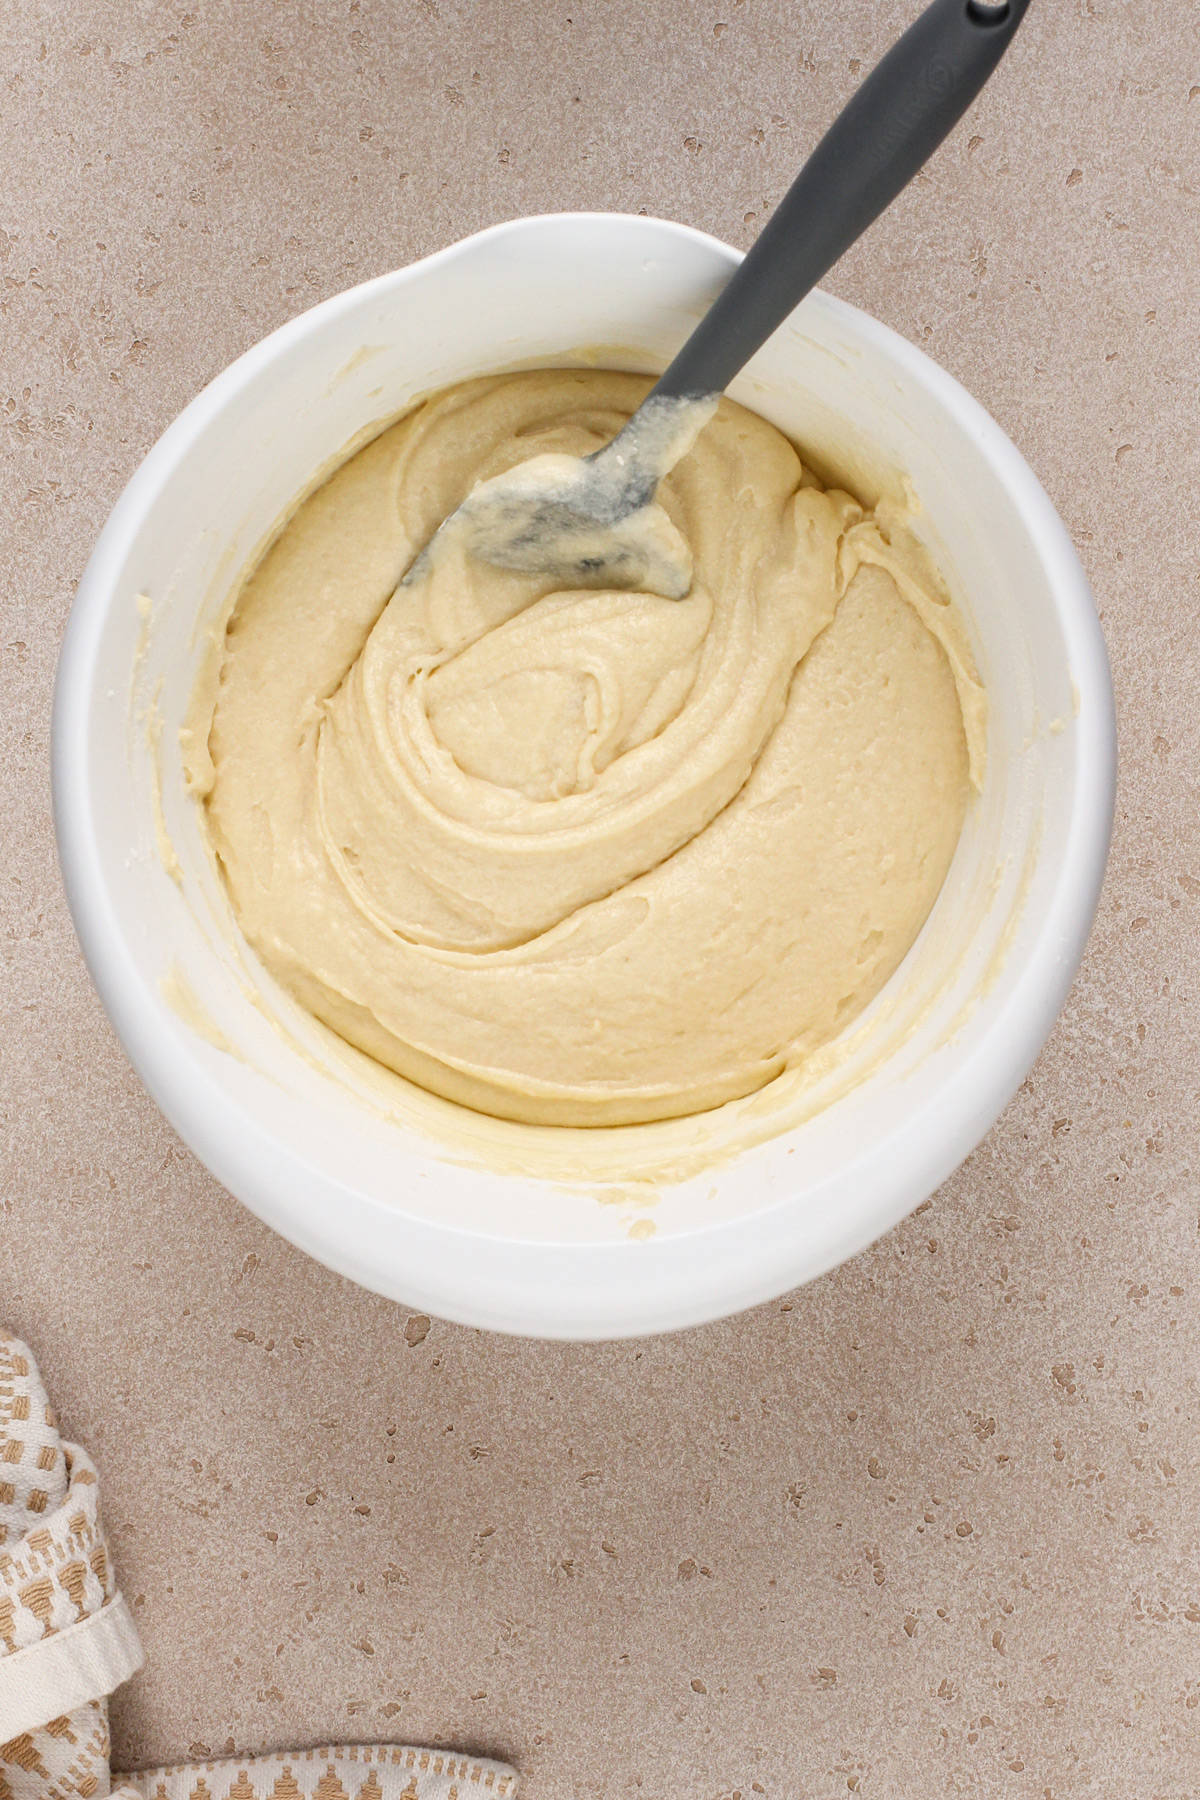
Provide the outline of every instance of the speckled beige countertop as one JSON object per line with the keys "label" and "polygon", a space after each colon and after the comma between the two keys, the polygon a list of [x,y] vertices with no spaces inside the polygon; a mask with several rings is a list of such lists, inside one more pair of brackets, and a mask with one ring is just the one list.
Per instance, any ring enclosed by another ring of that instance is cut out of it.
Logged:
{"label": "speckled beige countertop", "polygon": [[310,303],[499,218],[552,208],[646,209],[746,244],[834,107],[916,7],[912,0],[210,0],[20,0],[0,25],[4,145],[0,183],[0,412],[4,442],[0,745],[1,1317],[35,1342],[68,1425],[101,1459],[108,1524],[151,1663],[113,1707],[118,1764],[359,1736],[455,1743],[516,1759],[528,1800],[925,1800],[940,1795],[1192,1799],[1200,1792],[1199,671],[1200,34],[1195,10],[1168,0],[1036,0],[1016,50],[964,129],[829,284],[930,350],[989,406],[1040,472],[1082,549],[1112,649],[1124,745],[1116,842],[1099,924],[1072,1000],[1033,1076],[981,1150],[928,1206],[866,1256],[785,1301],[716,1327],[638,1346],[560,1347],[504,1341],[410,1316],[326,1273],[258,1225],[183,1150],[131,1073],[90,988],[58,887],[47,795],[48,712],[55,657],[73,586],[108,509],[143,453],[197,387],[262,334]]}

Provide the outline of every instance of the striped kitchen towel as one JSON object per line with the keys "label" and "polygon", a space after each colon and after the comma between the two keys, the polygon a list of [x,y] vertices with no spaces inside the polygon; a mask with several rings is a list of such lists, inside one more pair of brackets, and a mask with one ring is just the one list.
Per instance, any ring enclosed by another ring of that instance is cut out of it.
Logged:
{"label": "striped kitchen towel", "polygon": [[99,1518],[97,1470],[81,1447],[62,1441],[32,1354],[24,1344],[0,1330],[0,1800],[230,1800],[516,1800],[517,1776],[502,1764],[454,1753],[394,1745],[345,1745],[160,1768],[122,1776],[110,1772],[107,1696],[142,1667],[144,1656],[135,1625],[117,1586]]}

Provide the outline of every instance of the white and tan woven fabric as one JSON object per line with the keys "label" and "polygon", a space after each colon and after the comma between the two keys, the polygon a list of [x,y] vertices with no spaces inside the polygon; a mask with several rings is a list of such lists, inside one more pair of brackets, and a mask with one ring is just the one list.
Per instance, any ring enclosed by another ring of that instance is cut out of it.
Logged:
{"label": "white and tan woven fabric", "polygon": [[107,1697],[142,1666],[144,1657],[135,1626],[115,1581],[99,1518],[97,1472],[82,1448],[62,1441],[32,1355],[24,1344],[0,1330],[0,1800],[190,1800],[516,1800],[517,1776],[502,1764],[447,1752],[392,1745],[349,1745],[161,1768],[115,1778],[110,1772]]}
{"label": "white and tan woven fabric", "polygon": [[388,1745],[349,1745],[158,1769],[120,1778],[124,1785],[113,1793],[112,1800],[477,1800],[513,1800],[517,1793],[517,1775],[503,1765],[451,1753]]}

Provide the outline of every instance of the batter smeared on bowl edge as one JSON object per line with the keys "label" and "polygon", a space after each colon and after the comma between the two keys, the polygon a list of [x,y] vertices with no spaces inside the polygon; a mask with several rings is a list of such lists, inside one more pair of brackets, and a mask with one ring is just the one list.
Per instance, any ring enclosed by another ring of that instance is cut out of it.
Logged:
{"label": "batter smeared on bowl edge", "polygon": [[757,1089],[840,1032],[896,970],[928,915],[951,860],[981,761],[984,703],[958,616],[899,522],[817,482],[781,432],[727,399],[658,495],[694,555],[693,588],[682,602],[630,592],[556,590],[551,580],[507,573],[457,552],[441,556],[427,581],[397,588],[409,562],[474,483],[544,450],[584,454],[610,439],[651,385],[639,376],[562,369],[475,380],[432,398],[353,457],[300,506],[243,586],[228,621],[214,709],[195,745],[191,774],[243,933],[285,988],[345,1039],[409,1079],[482,1111],[531,1123],[611,1125],[693,1113]]}

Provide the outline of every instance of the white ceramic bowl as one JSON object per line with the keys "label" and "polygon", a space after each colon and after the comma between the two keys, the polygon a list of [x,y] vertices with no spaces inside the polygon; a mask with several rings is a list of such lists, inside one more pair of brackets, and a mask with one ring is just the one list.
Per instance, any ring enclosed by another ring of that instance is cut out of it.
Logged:
{"label": "white ceramic bowl", "polygon": [[681,226],[637,216],[560,215],[505,224],[330,300],[276,331],[222,374],[186,408],[148,455],[112,512],[81,583],[60,663],[53,728],[55,811],[67,895],[95,983],[132,1061],[174,1127],[234,1195],[308,1253],[378,1292],[454,1320],[528,1335],[591,1338],[652,1332],[729,1314],[817,1275],[868,1244],[928,1195],[981,1139],[1030,1068],[1067,994],[1094,915],[1112,821],[1115,739],[1109,669],[1089,590],[1065,530],[1033,474],[1001,430],[945,372],[878,322],[820,293],[807,300],[731,391],[862,485],[901,469],[921,502],[922,531],[961,600],[990,697],[989,774],[928,927],[886,992],[815,1072],[695,1121],[590,1134],[494,1125],[379,1074],[291,1004],[240,942],[184,786],[179,742],[204,630],[293,498],[340,449],[426,391],[494,368],[582,361],[653,370],[664,363],[737,262],[734,250]]}

